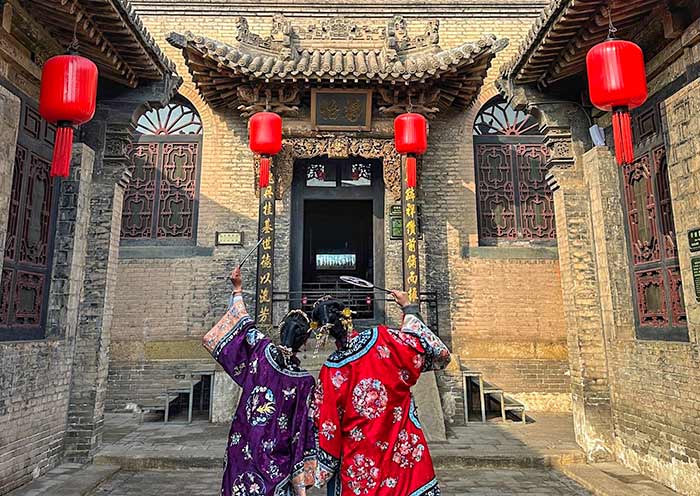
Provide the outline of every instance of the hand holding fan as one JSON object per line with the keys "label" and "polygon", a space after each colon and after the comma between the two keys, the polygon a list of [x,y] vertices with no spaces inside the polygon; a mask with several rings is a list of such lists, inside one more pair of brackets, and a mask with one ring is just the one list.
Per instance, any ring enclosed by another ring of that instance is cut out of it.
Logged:
{"label": "hand holding fan", "polygon": [[370,289],[375,289],[383,291],[388,293],[392,293],[393,291],[388,289],[379,287],[368,281],[363,279],[351,276],[340,276],[339,279],[344,282],[355,286]]}

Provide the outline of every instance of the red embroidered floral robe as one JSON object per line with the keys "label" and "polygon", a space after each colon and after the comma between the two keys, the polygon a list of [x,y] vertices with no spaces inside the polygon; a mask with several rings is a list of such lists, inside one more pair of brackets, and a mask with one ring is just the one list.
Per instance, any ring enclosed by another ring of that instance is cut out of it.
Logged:
{"label": "red embroidered floral robe", "polygon": [[410,389],[417,381],[421,372],[444,368],[450,362],[449,350],[415,314],[405,314],[401,331],[382,326],[359,333],[349,343],[347,347],[332,354],[321,370],[317,387],[313,414],[317,422],[319,446],[318,455],[317,485],[321,486],[333,478],[334,495],[438,496],[440,492],[427,446]]}

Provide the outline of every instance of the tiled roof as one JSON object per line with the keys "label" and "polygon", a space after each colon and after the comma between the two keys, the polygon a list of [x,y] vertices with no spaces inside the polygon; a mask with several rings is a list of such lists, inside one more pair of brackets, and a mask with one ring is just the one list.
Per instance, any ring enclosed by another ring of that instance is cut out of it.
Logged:
{"label": "tiled roof", "polygon": [[91,58],[98,65],[101,75],[133,87],[138,85],[138,80],[159,80],[175,72],[175,66],[163,53],[127,0],[20,0],[21,4],[63,45],[67,47],[73,39],[73,30],[66,27],[77,26],[77,36],[80,43],[80,52]]}
{"label": "tiled roof", "polygon": [[167,40],[175,46],[181,48],[193,78],[204,98],[213,106],[237,105],[235,88],[238,84],[254,80],[266,82],[275,81],[290,83],[311,81],[321,83],[362,83],[374,85],[392,85],[414,83],[431,83],[445,91],[440,106],[468,106],[477,95],[490,64],[496,53],[507,45],[507,41],[488,34],[477,41],[446,50],[442,49],[406,51],[400,55],[385,48],[299,48],[287,56],[267,50],[260,50],[242,43],[232,45],[187,32],[183,34],[172,33]]}
{"label": "tiled roof", "polygon": [[630,0],[620,1],[598,0],[552,0],[535,22],[513,59],[501,69],[502,76],[516,83],[537,83],[544,86],[584,71],[585,57],[590,48],[606,39],[609,26],[607,7],[611,5],[611,16],[619,37],[628,38],[640,22],[651,13],[654,8],[662,4],[663,0]]}

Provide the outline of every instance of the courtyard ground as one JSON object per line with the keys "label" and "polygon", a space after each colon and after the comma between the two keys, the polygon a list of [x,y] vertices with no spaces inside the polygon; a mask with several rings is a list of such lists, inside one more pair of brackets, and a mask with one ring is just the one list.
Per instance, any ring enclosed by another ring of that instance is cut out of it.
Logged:
{"label": "courtyard ground", "polygon": [[[587,496],[591,494],[609,496],[671,496],[675,493],[635,473],[614,464],[586,465],[583,455],[575,444],[570,415],[538,414],[528,424],[510,423],[475,423],[453,429],[454,436],[446,443],[430,444],[444,496],[526,496]],[[213,496],[219,493],[221,462],[228,426],[199,422],[184,424],[155,422],[139,423],[137,417],[127,414],[106,416],[104,444],[91,465],[64,464],[26,486],[13,492],[10,496],[161,496],[166,493],[182,496]],[[321,496],[323,491],[313,490],[308,496]]]}

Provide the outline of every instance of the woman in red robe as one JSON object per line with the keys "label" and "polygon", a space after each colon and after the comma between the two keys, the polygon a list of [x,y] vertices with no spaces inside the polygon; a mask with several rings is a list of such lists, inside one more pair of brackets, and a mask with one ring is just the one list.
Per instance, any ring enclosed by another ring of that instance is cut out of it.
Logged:
{"label": "woman in red robe", "polygon": [[318,456],[317,485],[321,486],[330,481],[328,495],[424,496],[440,496],[440,491],[411,390],[422,372],[441,369],[450,362],[450,354],[446,346],[423,322],[416,305],[409,305],[406,293],[395,291],[393,295],[404,311],[402,329],[392,329],[382,326],[356,333],[352,330],[349,313],[340,302],[330,299],[318,302],[312,316],[313,322],[336,339],[339,350],[332,354],[321,369],[315,396],[314,415],[318,431]]}

